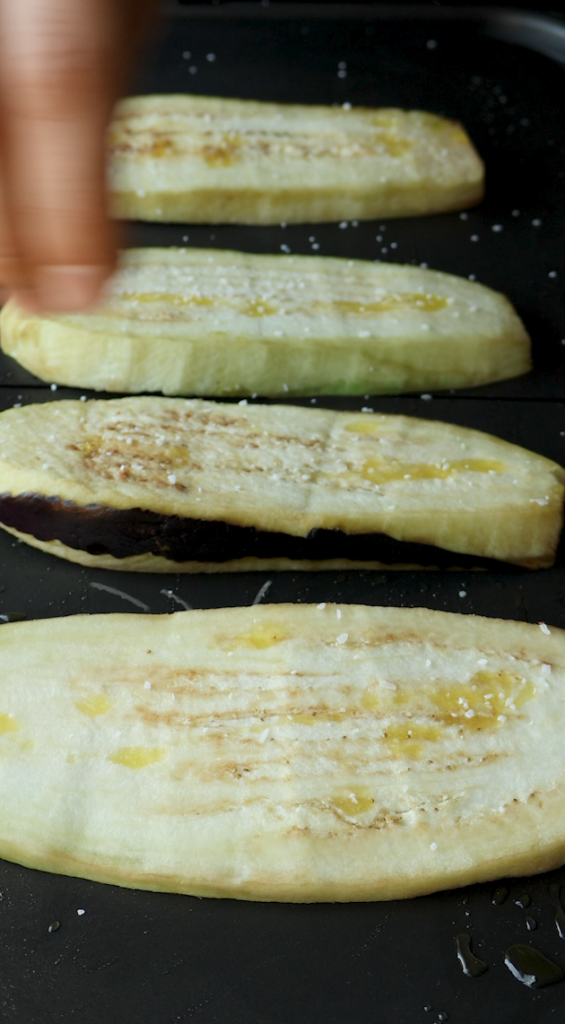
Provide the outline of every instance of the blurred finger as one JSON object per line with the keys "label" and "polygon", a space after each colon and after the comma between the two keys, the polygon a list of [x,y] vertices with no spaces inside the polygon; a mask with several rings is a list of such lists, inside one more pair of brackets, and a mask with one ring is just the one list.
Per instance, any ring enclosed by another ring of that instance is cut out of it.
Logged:
{"label": "blurred finger", "polygon": [[32,289],[34,302],[48,309],[79,309],[93,303],[115,260],[115,236],[106,209],[104,145],[106,126],[113,100],[109,65],[115,61],[116,3],[101,0],[0,0],[0,81],[2,88],[2,117],[5,142],[4,164],[5,174],[4,214],[0,211],[0,232],[5,229],[5,276],[13,284],[19,279]]}

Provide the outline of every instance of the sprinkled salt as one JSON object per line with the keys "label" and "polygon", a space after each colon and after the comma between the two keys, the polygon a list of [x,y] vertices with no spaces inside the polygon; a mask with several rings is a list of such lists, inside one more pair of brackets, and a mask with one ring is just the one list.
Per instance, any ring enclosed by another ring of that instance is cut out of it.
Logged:
{"label": "sprinkled salt", "polygon": [[435,841],[430,844],[430,848],[432,851],[436,851],[438,847],[438,845]]}
{"label": "sprinkled salt", "polygon": [[542,223],[541,219],[537,218],[533,220],[532,220],[531,224],[535,227],[538,227],[542,225]]}
{"label": "sprinkled salt", "polygon": [[151,689],[151,682],[148,680],[147,679],[144,683],[144,688],[148,690]]}
{"label": "sprinkled salt", "polygon": [[177,479],[175,474],[171,473],[170,475],[169,473],[167,478],[170,483],[174,485],[175,484]]}
{"label": "sprinkled salt", "polygon": [[50,386],[50,390],[52,391],[56,391],[57,389],[57,385],[56,383],[52,383]]}
{"label": "sprinkled salt", "polygon": [[428,401],[432,400],[432,395],[428,393],[425,393],[420,395],[421,400]]}
{"label": "sprinkled salt", "polygon": [[500,232],[503,230],[503,226],[500,224],[493,224],[491,230],[494,232]]}
{"label": "sprinkled salt", "polygon": [[337,642],[341,644],[345,643],[348,639],[348,633],[345,632],[340,634],[337,638]]}
{"label": "sprinkled salt", "polygon": [[321,610],[325,609],[326,605],[326,603],[325,602],[321,602],[321,603],[317,605],[317,609],[320,610]]}
{"label": "sprinkled salt", "polygon": [[550,635],[550,630],[546,624],[545,622],[539,622],[538,624],[540,629],[544,634],[549,635]]}
{"label": "sprinkled salt", "polygon": [[78,916],[82,916],[85,915],[86,911],[84,909],[80,908],[81,909],[77,909],[77,914]]}
{"label": "sprinkled salt", "polygon": [[462,598],[466,597],[467,596],[467,592],[465,590],[461,590],[460,592],[459,590],[459,597]]}
{"label": "sprinkled salt", "polygon": [[434,39],[430,39],[426,42],[426,46],[429,50],[433,50],[437,48],[437,41]]}
{"label": "sprinkled salt", "polygon": [[340,609],[336,609],[336,617],[341,620],[342,614]]}
{"label": "sprinkled salt", "polygon": [[263,744],[266,740],[269,734],[269,728],[265,728],[267,729],[264,729],[259,738],[259,743]]}
{"label": "sprinkled salt", "polygon": [[216,55],[213,53],[210,53],[206,54],[206,60],[210,62],[214,62],[216,59]]}

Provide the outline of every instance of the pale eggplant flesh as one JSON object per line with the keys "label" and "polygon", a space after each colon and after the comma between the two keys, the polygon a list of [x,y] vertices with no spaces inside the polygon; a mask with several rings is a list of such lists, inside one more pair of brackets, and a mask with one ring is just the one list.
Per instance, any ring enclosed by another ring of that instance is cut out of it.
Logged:
{"label": "pale eggplant flesh", "polygon": [[373,109],[273,103],[190,95],[156,95],[126,98],[117,105],[109,132],[109,192],[113,211],[117,217],[162,222],[276,224],[412,216],[459,209],[479,203],[484,193],[484,165],[462,125],[430,113],[389,108]]}
{"label": "pale eggplant flesh", "polygon": [[557,628],[422,610],[324,605],[277,605],[184,612],[173,615],[95,615],[8,624],[0,627],[0,856],[31,867],[131,887],[208,896],[303,902],[396,899],[497,878],[551,870],[565,862],[565,634]]}
{"label": "pale eggplant flesh", "polygon": [[381,565],[388,560],[380,537],[390,538],[389,559],[396,563],[419,562],[413,545],[418,545],[425,564],[430,564],[430,545],[451,553],[456,566],[460,556],[505,561],[534,569],[554,561],[562,523],[565,472],[553,461],[481,432],[434,421],[371,413],[360,414],[292,406],[224,404],[194,400],[139,397],[113,400],[51,402],[7,410],[0,415],[0,525],[35,546],[83,564],[143,571],[216,571],[223,569],[298,568]]}
{"label": "pale eggplant flesh", "polygon": [[154,248],[126,250],[99,306],[83,314],[36,313],[11,298],[0,313],[2,350],[44,381],[113,392],[239,397],[248,395],[389,394],[476,386],[521,375],[531,369],[530,338],[514,308],[504,296],[476,282],[419,267],[315,256],[265,255],[217,250]]}

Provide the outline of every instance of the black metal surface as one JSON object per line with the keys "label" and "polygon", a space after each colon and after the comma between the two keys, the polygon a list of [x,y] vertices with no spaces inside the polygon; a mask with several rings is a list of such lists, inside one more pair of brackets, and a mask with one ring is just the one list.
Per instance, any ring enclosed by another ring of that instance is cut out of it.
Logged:
{"label": "black metal surface", "polygon": [[[457,214],[376,224],[259,228],[128,225],[128,238],[137,244],[196,244],[276,253],[284,243],[297,252],[414,262],[469,276],[508,293],[533,334],[535,371],[526,378],[451,396],[318,400],[317,405],[407,413],[481,428],[565,463],[565,306],[563,295],[565,216],[562,199],[565,177],[565,127],[559,119],[565,72],[534,47],[565,57],[562,32],[554,22],[520,14],[523,45],[515,45],[517,23],[485,11],[414,10],[349,6],[328,20],[321,4],[289,20],[282,9],[256,6],[235,18],[226,5],[210,10],[188,8],[167,25],[153,64],[142,71],[140,86],[147,91],[183,90],[293,101],[386,104],[426,108],[464,120],[487,163],[488,199],[464,220]],[[503,963],[505,948],[528,941],[565,967],[565,943],[556,930],[549,882],[565,880],[565,872],[508,883],[511,893],[502,905],[491,904],[494,884],[390,904],[294,906],[250,904],[133,892],[26,870],[0,861],[0,1019],[1,1023],[170,1024],[195,1020],[209,1024],[434,1024],[446,1014],[453,1024],[551,1024],[564,1018],[565,984],[531,992],[512,977]],[[0,616],[46,617],[79,612],[140,611],[139,602],[157,614],[178,609],[175,596],[195,607],[249,604],[269,577],[273,580],[264,601],[337,601],[421,606],[565,626],[564,555],[554,569],[536,573],[501,566],[489,572],[372,572],[252,574],[182,577],[88,571],[29,548],[0,531]],[[48,391],[4,356],[0,362],[0,407],[80,395],[70,390]],[[482,978],[466,978],[456,958],[455,935],[469,930],[475,953],[489,965]],[[525,893],[532,898],[527,910],[513,902]],[[347,61],[346,78],[337,77],[339,61]],[[539,926],[531,934],[525,925],[529,915]]]}

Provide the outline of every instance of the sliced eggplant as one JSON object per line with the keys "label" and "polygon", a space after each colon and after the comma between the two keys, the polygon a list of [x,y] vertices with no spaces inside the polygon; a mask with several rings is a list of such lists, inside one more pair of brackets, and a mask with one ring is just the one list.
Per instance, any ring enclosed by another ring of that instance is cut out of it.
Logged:
{"label": "sliced eggplant", "polygon": [[0,627],[0,856],[27,866],[131,887],[246,899],[307,902],[403,898],[510,875],[522,875],[554,869],[565,861],[565,633],[555,628],[422,610],[325,605],[283,605],[184,612],[173,615],[99,615],[10,624]]}
{"label": "sliced eggplant", "polygon": [[89,314],[39,316],[10,300],[0,315],[2,349],[43,380],[73,386],[120,392],[159,391],[169,394],[214,395],[362,394],[393,393],[474,386],[523,374],[530,369],[530,337],[507,298],[481,285],[450,275],[414,267],[320,257],[254,255],[227,251],[149,248],[126,251],[103,305]]}
{"label": "sliced eggplant", "polygon": [[484,433],[442,423],[401,416],[349,413],[298,407],[224,404],[195,400],[139,397],[105,401],[61,401],[8,410],[0,415],[0,525],[36,546],[83,564],[148,571],[216,571],[220,569],[329,567],[382,564],[387,549],[394,562],[416,562],[413,547],[379,548],[379,535],[410,544],[431,545],[470,556],[506,561],[534,569],[553,563],[561,527],[565,471],[552,461]]}
{"label": "sliced eggplant", "polygon": [[109,133],[109,187],[116,217],[153,221],[262,224],[313,222],[419,215],[462,208],[480,202],[484,192],[484,166],[462,125],[427,112],[392,109],[352,109],[267,103],[191,95],[156,95],[129,98],[118,104]]}

